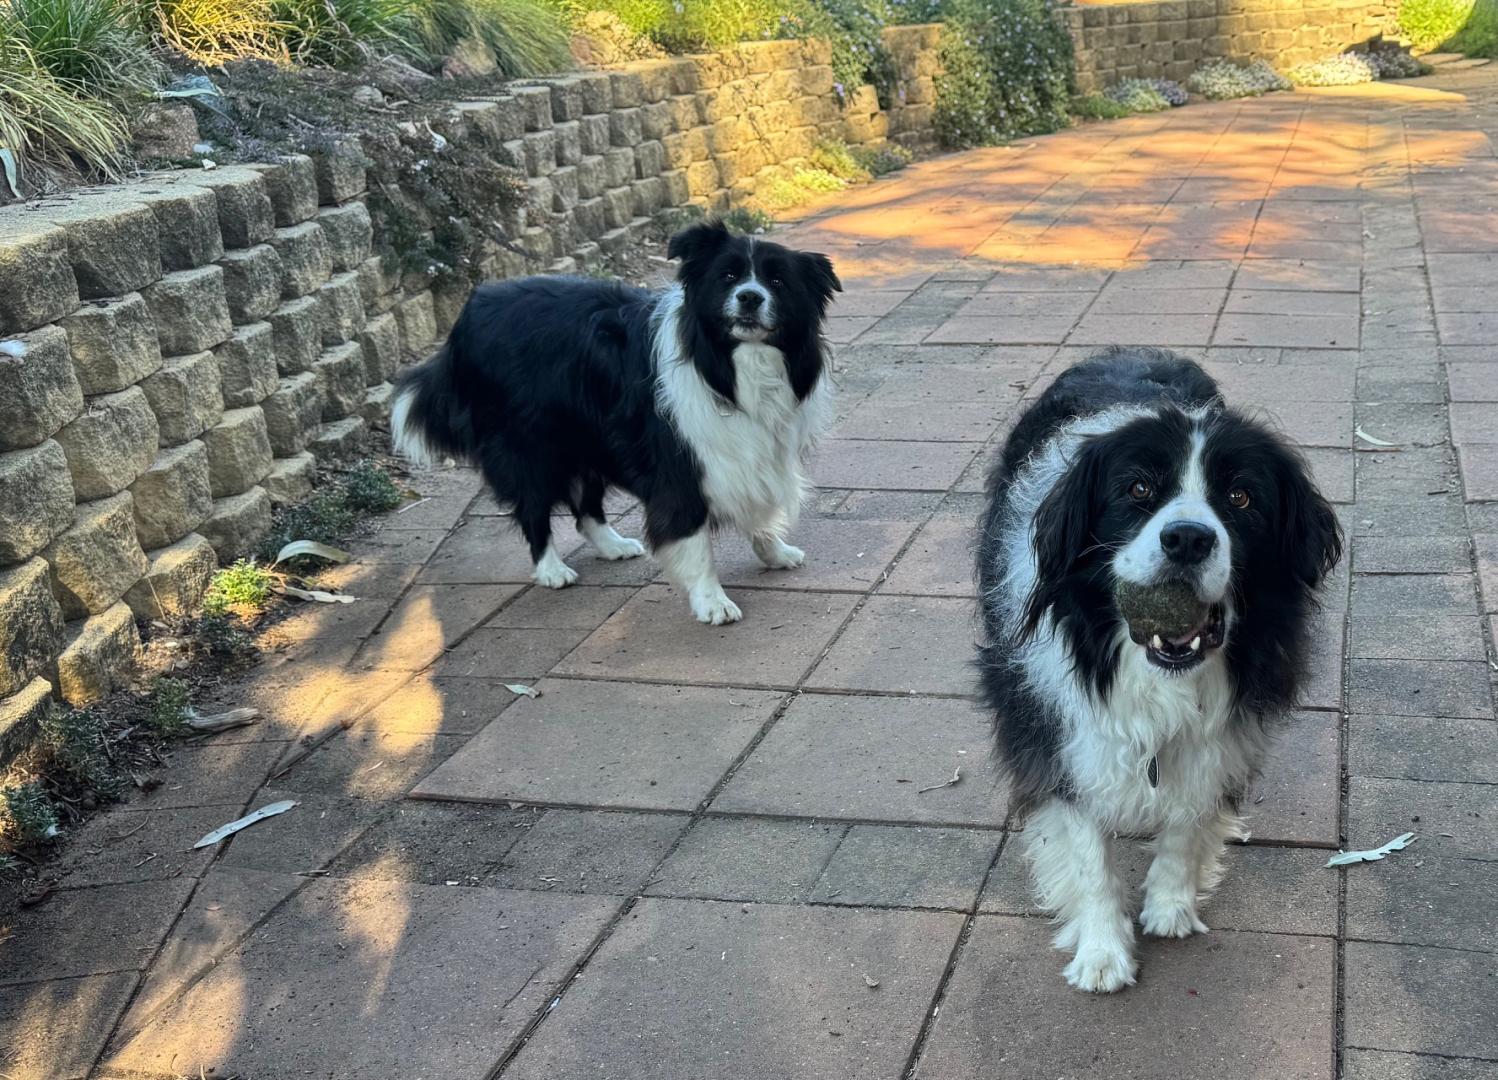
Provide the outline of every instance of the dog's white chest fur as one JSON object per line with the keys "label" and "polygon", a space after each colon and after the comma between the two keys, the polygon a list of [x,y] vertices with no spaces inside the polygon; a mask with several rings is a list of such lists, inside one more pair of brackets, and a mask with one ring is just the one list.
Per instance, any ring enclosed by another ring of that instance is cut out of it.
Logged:
{"label": "dog's white chest fur", "polygon": [[804,455],[826,427],[831,412],[830,394],[825,377],[805,400],[798,401],[788,379],[784,357],[778,348],[760,343],[742,343],[734,351],[736,405],[728,403],[711,390],[690,361],[672,359],[660,366],[660,402],[681,437],[693,451],[702,467],[702,489],[714,521],[754,534],[782,536],[793,524],[809,483],[803,464]]}
{"label": "dog's white chest fur", "polygon": [[[1216,811],[1224,792],[1244,784],[1252,770],[1252,755],[1229,723],[1233,706],[1228,676],[1221,655],[1210,657],[1199,669],[1184,676],[1167,677],[1151,667],[1138,648],[1124,648],[1117,676],[1104,703],[1089,693],[1066,711],[1063,755],[1078,795],[1099,822],[1124,833],[1153,833],[1165,827],[1194,821]],[[1149,764],[1154,759],[1156,782],[1151,784]]]}

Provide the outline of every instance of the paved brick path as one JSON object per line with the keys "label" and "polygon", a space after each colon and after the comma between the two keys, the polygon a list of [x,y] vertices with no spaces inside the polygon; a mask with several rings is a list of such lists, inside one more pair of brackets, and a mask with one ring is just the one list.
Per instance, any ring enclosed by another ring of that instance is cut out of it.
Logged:
{"label": "paved brick path", "polygon": [[[528,560],[467,471],[418,477],[426,501],[392,518],[343,576],[358,604],[301,612],[252,692],[276,721],[182,750],[167,787],[94,825],[74,846],[78,882],[30,913],[5,948],[0,1023],[59,1076],[82,1076],[106,1044],[103,1075],[289,1077],[961,1080],[1197,1077],[1494,1080],[1498,1067],[1498,770],[1490,623],[1498,606],[1498,160],[1498,75],[1463,71],[1470,100],[1293,95],[1191,108],[924,163],[784,235],[834,255],[848,288],[838,304],[840,423],[816,465],[821,488],[795,539],[811,552],[804,570],[765,573],[738,540],[719,548],[743,624],[699,628],[650,564],[575,560],[583,583],[558,595],[527,587]],[[968,703],[971,593],[968,547],[985,461],[1019,406],[1067,363],[1109,342],[1175,345],[1205,361],[1236,402],[1264,409],[1303,446],[1353,540],[1328,594],[1311,689],[1252,801],[1253,845],[1234,850],[1224,892],[1204,911],[1211,935],[1147,945],[1141,985],[1108,999],[1068,991],[1029,896],[979,713]],[[290,795],[302,805],[208,855],[182,849],[244,807]],[[1329,848],[1377,844],[1411,828],[1422,836],[1409,852],[1343,873],[1322,868]],[[542,698],[516,701],[503,682],[535,683]]]}

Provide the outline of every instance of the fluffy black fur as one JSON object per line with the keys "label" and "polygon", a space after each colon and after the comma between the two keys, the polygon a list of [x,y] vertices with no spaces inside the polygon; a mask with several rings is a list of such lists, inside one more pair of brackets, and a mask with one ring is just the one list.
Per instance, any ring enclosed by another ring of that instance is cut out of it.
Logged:
{"label": "fluffy black fur", "polygon": [[[1061,721],[1027,683],[1014,654],[1051,612],[1075,662],[1073,675],[1106,699],[1119,665],[1121,619],[1113,598],[1112,552],[1138,534],[1152,513],[1177,493],[1190,452],[1190,421],[1182,409],[1209,409],[1203,460],[1213,505],[1231,536],[1231,601],[1236,617],[1223,651],[1242,719],[1260,723],[1294,704],[1309,652],[1309,627],[1320,582],[1341,557],[1341,528],[1330,506],[1314,487],[1305,461],[1280,435],[1222,404],[1217,385],[1198,364],[1165,349],[1113,348],[1064,372],[1020,418],[988,480],[989,503],[982,524],[978,566],[984,639],[978,658],[983,696],[995,712],[997,743],[1023,805],[1050,794],[1069,796],[1069,781],[1058,759]],[[1033,543],[1040,573],[1033,594],[1023,598],[1025,625],[1017,637],[1006,632],[998,599],[1007,565],[1001,530],[1009,513],[1009,488],[1017,473],[1068,421],[1126,403],[1155,406],[1153,415],[1086,441],[1033,517]],[[1125,494],[1135,478],[1149,482],[1156,495],[1143,504]],[[1250,506],[1240,510],[1227,504],[1227,491],[1240,485],[1254,494]]]}
{"label": "fluffy black fur", "polygon": [[827,305],[840,286],[827,257],[731,234],[717,221],[688,228],[671,239],[667,254],[682,261],[676,277],[686,296],[679,325],[657,318],[665,294],[582,277],[539,277],[488,283],[474,289],[441,351],[429,362],[404,374],[396,390],[415,394],[405,420],[435,451],[477,464],[500,502],[511,507],[537,561],[549,545],[551,509],[566,504],[576,517],[604,521],[603,496],[609,487],[619,487],[643,501],[647,541],[652,547],[696,533],[711,516],[700,483],[702,463],[657,408],[656,335],[680,333],[679,355],[689,360],[728,408],[735,403],[732,321],[723,315],[728,294],[751,273],[773,295],[776,325],[766,341],[782,350],[793,389],[804,400],[825,372],[820,333]]}

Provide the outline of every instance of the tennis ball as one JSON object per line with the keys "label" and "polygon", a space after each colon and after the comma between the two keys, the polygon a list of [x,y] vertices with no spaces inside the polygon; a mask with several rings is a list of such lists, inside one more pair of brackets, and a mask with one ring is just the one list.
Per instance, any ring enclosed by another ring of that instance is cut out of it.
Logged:
{"label": "tennis ball", "polygon": [[1115,589],[1115,603],[1136,639],[1146,640],[1156,634],[1168,639],[1181,636],[1199,624],[1207,606],[1185,582],[1171,582],[1155,587],[1119,581]]}

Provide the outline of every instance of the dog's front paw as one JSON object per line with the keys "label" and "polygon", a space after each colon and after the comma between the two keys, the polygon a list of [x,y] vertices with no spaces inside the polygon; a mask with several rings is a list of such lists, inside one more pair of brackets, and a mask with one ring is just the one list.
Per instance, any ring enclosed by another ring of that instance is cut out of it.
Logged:
{"label": "dog's front paw", "polygon": [[1077,989],[1093,993],[1112,993],[1135,983],[1136,962],[1127,946],[1120,942],[1108,942],[1088,941],[1081,944],[1073,960],[1068,964],[1063,973],[1068,983]]}
{"label": "dog's front paw", "polygon": [[603,559],[612,561],[630,559],[642,556],[647,552],[643,543],[636,539],[619,536],[609,545],[599,547],[599,554]]}
{"label": "dog's front paw", "polygon": [[536,584],[553,589],[562,589],[578,581],[579,577],[577,572],[556,558],[537,565],[532,575],[532,579]]}
{"label": "dog's front paw", "polygon": [[719,588],[713,592],[694,593],[690,599],[692,610],[698,621],[710,625],[722,625],[739,621],[742,617],[742,610]]}
{"label": "dog's front paw", "polygon": [[1152,936],[1172,938],[1186,938],[1195,933],[1206,933],[1209,929],[1196,914],[1194,903],[1188,900],[1162,900],[1148,894],[1140,915],[1141,927],[1144,933]]}
{"label": "dog's front paw", "polygon": [[794,569],[804,564],[806,555],[802,549],[786,544],[777,538],[758,536],[751,540],[756,555],[766,567],[774,569]]}

